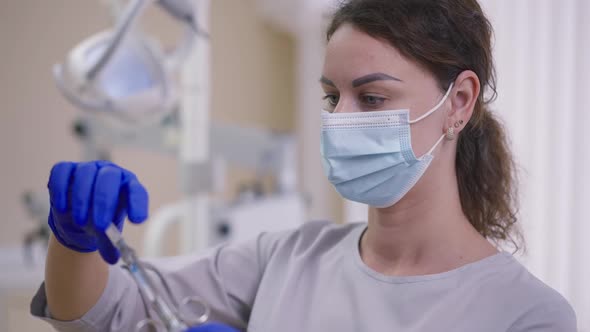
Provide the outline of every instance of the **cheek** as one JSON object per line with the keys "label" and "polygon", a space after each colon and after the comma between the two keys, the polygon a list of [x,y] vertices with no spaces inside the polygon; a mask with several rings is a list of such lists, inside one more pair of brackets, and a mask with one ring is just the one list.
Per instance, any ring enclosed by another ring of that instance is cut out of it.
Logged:
{"label": "cheek", "polygon": [[416,157],[419,158],[429,151],[436,143],[443,133],[443,119],[440,114],[435,113],[423,120],[411,125],[411,140],[412,148]]}

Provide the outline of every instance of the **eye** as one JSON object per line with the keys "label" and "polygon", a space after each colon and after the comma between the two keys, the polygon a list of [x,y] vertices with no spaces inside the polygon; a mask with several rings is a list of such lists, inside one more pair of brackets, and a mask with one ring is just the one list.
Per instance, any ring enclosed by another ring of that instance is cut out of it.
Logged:
{"label": "eye", "polygon": [[382,97],[371,95],[365,95],[360,98],[362,103],[370,107],[378,107],[387,99]]}
{"label": "eye", "polygon": [[324,100],[332,106],[334,107],[337,106],[339,100],[339,96],[335,95],[329,95],[329,94],[325,96],[324,95],[323,100]]}
{"label": "eye", "polygon": [[327,94],[322,98],[324,101],[324,105],[323,109],[330,112],[334,110],[337,105],[339,101],[339,96],[337,95],[331,94]]}

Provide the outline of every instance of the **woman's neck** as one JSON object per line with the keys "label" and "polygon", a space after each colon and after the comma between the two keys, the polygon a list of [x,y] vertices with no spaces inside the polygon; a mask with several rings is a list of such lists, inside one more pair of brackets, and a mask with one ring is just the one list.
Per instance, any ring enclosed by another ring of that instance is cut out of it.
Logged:
{"label": "woman's neck", "polygon": [[[368,227],[361,240],[360,248],[363,261],[375,271],[389,275],[421,275],[445,272],[498,253],[496,249],[474,229],[461,209],[458,190],[455,184],[455,190],[432,190],[433,186],[429,186],[430,190],[429,194],[409,192],[400,202],[389,208],[382,209],[370,208]],[[434,188],[450,188],[447,186],[438,186]]]}

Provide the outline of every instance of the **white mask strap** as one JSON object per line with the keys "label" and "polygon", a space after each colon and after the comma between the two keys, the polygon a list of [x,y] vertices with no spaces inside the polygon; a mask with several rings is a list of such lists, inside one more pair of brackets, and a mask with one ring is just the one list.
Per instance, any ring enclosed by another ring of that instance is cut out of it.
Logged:
{"label": "white mask strap", "polygon": [[430,110],[418,118],[413,120],[410,120],[409,123],[412,124],[424,119],[439,109],[449,96],[454,84],[455,83],[451,83],[446,93],[439,103]]}
{"label": "white mask strap", "polygon": [[446,135],[443,134],[434,145],[426,154],[427,155],[432,155],[432,154],[438,145],[442,142]]}

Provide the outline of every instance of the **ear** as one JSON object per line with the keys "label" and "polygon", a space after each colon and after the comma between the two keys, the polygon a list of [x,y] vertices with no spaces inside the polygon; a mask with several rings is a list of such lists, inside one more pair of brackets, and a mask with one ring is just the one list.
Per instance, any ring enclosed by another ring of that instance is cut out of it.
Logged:
{"label": "ear", "polygon": [[448,114],[447,123],[447,127],[454,127],[455,133],[459,133],[469,121],[473,113],[474,108],[480,93],[480,82],[476,73],[470,70],[466,70],[461,73],[454,82],[454,86],[449,97],[451,101],[451,108]]}

